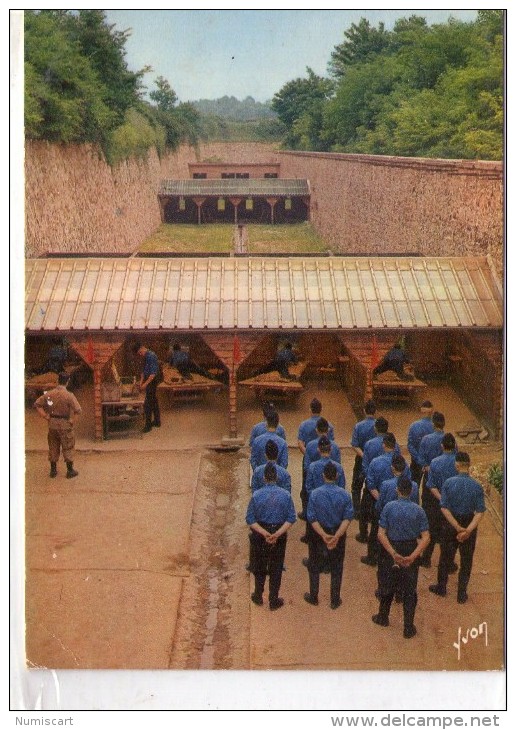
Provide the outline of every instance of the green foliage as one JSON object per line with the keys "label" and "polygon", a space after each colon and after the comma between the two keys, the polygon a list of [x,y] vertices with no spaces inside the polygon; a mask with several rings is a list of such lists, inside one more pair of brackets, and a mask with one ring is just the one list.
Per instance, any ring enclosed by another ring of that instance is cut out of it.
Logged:
{"label": "green foliage", "polygon": [[294,149],[327,150],[372,154],[473,159],[501,159],[503,154],[503,12],[497,11],[480,11],[476,22],[462,23],[452,18],[446,23],[428,27],[424,18],[412,16],[398,20],[389,33],[381,23],[376,29],[363,19],[344,33],[345,41],[334,49],[328,68],[335,79],[334,86],[328,86],[329,80],[317,77],[309,70],[309,79],[296,79],[287,83],[273,98],[272,106],[286,127],[284,143]]}
{"label": "green foliage", "polygon": [[157,88],[149,93],[149,97],[155,102],[158,109],[163,112],[168,112],[172,111],[176,104],[178,99],[176,93],[171,87],[168,81],[160,75],[155,82]]}
{"label": "green foliage", "polygon": [[106,157],[109,163],[113,165],[130,157],[145,158],[150,148],[154,146],[160,155],[165,151],[166,141],[166,130],[158,124],[153,124],[145,115],[135,109],[129,109],[126,114],[125,122],[113,131],[106,146]]}
{"label": "green foliage", "polygon": [[255,101],[253,97],[249,96],[243,100],[239,100],[234,97],[225,96],[214,100],[204,99],[192,102],[193,105],[198,112],[204,116],[216,117],[238,121],[252,121],[260,119],[275,119],[276,115],[272,109],[270,102],[264,103]]}
{"label": "green foliage", "polygon": [[145,70],[135,74],[127,70],[124,58],[124,49],[127,33],[114,31],[112,26],[106,26],[104,11],[82,10],[77,12],[44,10],[40,11],[25,11],[25,134],[30,138],[64,142],[98,142],[105,148],[110,134],[124,119],[126,111],[138,102],[140,79]]}
{"label": "green foliage", "polygon": [[487,477],[490,485],[494,487],[500,494],[503,494],[504,488],[504,477],[503,466],[498,463],[494,463],[489,467]]}
{"label": "green foliage", "polygon": [[296,149],[316,149],[322,146],[321,134],[324,104],[332,95],[334,86],[332,81],[316,75],[311,68],[307,67],[307,78],[298,78],[285,84],[274,96],[272,102],[272,108],[277,114],[280,120],[285,126],[287,131],[285,139],[286,146]]}

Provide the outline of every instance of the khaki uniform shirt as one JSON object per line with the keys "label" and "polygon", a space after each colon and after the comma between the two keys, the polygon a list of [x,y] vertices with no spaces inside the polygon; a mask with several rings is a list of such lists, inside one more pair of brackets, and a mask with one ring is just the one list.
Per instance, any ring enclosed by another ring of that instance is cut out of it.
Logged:
{"label": "khaki uniform shirt", "polygon": [[67,390],[64,385],[58,385],[57,387],[50,390],[43,394],[36,400],[34,405],[42,408],[52,416],[68,418],[73,414],[80,414],[82,409],[74,394]]}

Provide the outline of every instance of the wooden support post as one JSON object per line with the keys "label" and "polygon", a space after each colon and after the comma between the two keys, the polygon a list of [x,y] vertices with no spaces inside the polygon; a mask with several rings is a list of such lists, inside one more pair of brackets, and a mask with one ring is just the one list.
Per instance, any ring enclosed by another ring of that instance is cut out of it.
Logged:
{"label": "wooden support post", "polygon": [[229,438],[237,438],[238,434],[237,421],[237,385],[236,372],[232,370],[229,377]]}
{"label": "wooden support post", "polygon": [[242,202],[242,198],[236,198],[230,197],[232,198],[228,198],[234,207],[234,221],[235,225],[237,225],[238,217],[238,207],[241,202]]}
{"label": "wooden support post", "polygon": [[195,204],[196,204],[197,208],[197,224],[200,225],[201,223],[201,212],[202,206],[204,202],[207,199],[204,197],[193,197],[192,199]]}
{"label": "wooden support post", "polygon": [[102,406],[102,364],[96,361],[93,366],[94,392],[94,424],[95,440],[103,440],[103,429]]}
{"label": "wooden support post", "polygon": [[277,205],[278,199],[276,198],[268,198],[266,199],[271,208],[271,224],[274,224],[274,210],[276,203]]}

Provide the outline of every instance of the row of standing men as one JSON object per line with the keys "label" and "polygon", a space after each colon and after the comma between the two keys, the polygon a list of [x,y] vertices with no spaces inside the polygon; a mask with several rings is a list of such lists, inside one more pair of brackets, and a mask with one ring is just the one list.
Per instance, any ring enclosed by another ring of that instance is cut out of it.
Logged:
{"label": "row of standing men", "polygon": [[[364,564],[377,567],[379,611],[371,619],[380,626],[388,626],[390,608],[394,597],[404,605],[404,637],[410,638],[416,634],[414,618],[417,601],[418,566],[430,567],[434,546],[439,543],[441,548],[436,584],[430,585],[430,591],[443,598],[447,592],[448,576],[458,569],[454,561],[458,549],[460,556],[457,597],[459,603],[466,602],[478,524],[485,510],[482,486],[469,476],[470,455],[458,451],[453,434],[444,432],[445,419],[428,400],[421,404],[421,418],[410,425],[407,441],[411,462],[407,464],[385,418],[376,416],[376,405],[372,400],[365,404],[365,418],[355,425],[350,443],[356,454],[350,495],[347,490],[339,449],[334,439],[334,427],[322,415],[322,405],[316,397],[310,404],[311,414],[298,428],[298,446],[303,455],[301,499],[302,511],[296,514],[291,495],[291,479],[288,470],[288,450],[285,431],[274,408],[268,403],[264,409],[265,420],[254,426],[250,438],[251,486],[252,494],[245,519],[250,528],[250,570],[255,576],[255,588],[250,600],[262,606],[265,581],[269,574],[269,607],[274,611],[284,604],[279,596],[288,530],[298,517],[306,521],[306,532],[300,539],[308,545],[308,558],[303,561],[309,573],[309,591],[303,595],[307,604],[318,605],[320,572],[330,572],[330,605],[334,610],[342,604],[340,595],[348,526],[354,517],[359,522],[358,541],[367,544],[367,554],[360,559]],[[418,504],[421,485],[422,507]]]}

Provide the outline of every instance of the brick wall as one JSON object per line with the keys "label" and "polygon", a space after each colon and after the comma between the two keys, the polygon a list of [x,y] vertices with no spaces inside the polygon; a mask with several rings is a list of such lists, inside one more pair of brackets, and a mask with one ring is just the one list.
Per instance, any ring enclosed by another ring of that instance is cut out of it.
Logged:
{"label": "brick wall", "polygon": [[311,214],[313,223],[336,253],[363,253],[371,255],[417,253],[424,255],[491,255],[500,275],[503,268],[503,205],[502,164],[498,162],[438,160],[379,156],[292,152],[280,152],[281,176],[287,178],[308,178],[311,186]]}
{"label": "brick wall", "polygon": [[162,178],[189,178],[188,164],[202,161],[259,164],[280,162],[282,178],[308,178],[311,186],[311,212],[313,223],[336,253],[451,255],[491,255],[500,275],[503,267],[503,200],[501,163],[435,160],[342,154],[278,152],[270,145],[259,143],[211,143],[194,148],[186,146],[160,160],[153,150],[145,160],[129,160],[113,168],[107,165],[96,148],[90,145],[57,145],[44,142],[28,142],[26,146],[26,256],[31,257],[50,252],[74,253],[131,252],[161,224],[156,190]]}
{"label": "brick wall", "polygon": [[270,145],[255,143],[206,144],[196,148],[185,146],[161,160],[153,149],[146,159],[126,161],[112,168],[103,159],[97,148],[91,145],[60,145],[43,142],[27,142],[25,153],[25,256],[34,257],[49,252],[72,253],[130,253],[161,224],[157,193],[160,180],[166,178],[189,178],[188,162],[224,159],[231,163],[246,162],[260,163],[276,161],[277,155]]}

